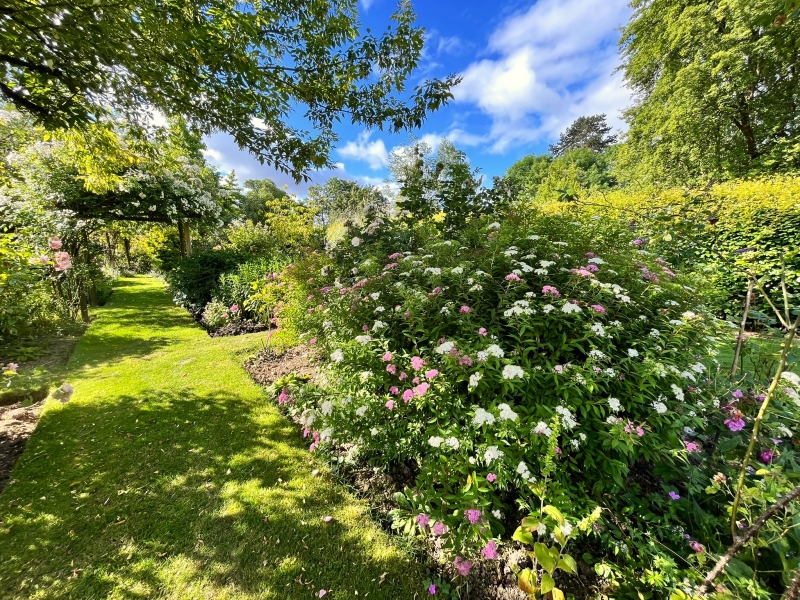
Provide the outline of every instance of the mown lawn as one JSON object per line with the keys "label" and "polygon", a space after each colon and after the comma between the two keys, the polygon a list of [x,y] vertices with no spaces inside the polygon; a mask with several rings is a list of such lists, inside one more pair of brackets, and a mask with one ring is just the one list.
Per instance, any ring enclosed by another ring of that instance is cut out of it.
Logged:
{"label": "mown lawn", "polygon": [[265,335],[210,339],[183,310],[173,306],[160,281],[147,278],[129,278],[118,281],[114,296],[82,338],[68,366],[76,394],[66,406],[51,401],[0,499],[0,598],[6,600],[28,598],[158,598],[181,599],[317,598],[320,588],[328,591],[326,598],[413,598],[423,592],[423,570],[366,517],[363,505],[332,482],[325,469],[314,461],[294,426],[281,416],[241,367],[242,355],[263,344]]}

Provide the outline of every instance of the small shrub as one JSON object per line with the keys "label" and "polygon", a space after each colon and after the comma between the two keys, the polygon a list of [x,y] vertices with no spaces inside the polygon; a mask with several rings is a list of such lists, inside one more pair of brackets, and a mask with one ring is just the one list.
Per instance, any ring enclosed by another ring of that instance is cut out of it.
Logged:
{"label": "small shrub", "polygon": [[211,301],[217,286],[221,274],[236,268],[240,260],[239,255],[226,251],[209,250],[196,253],[180,261],[174,269],[166,273],[166,280],[174,294],[178,303],[187,307],[196,309],[204,306]]}
{"label": "small shrub", "polygon": [[237,321],[241,320],[241,312],[237,304],[228,305],[216,300],[206,304],[202,314],[201,321],[205,327],[213,331],[231,322]]}

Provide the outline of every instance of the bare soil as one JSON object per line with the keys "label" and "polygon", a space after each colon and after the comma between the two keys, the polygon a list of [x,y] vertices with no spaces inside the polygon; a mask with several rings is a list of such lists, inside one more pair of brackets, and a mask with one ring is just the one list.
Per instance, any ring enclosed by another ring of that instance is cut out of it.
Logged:
{"label": "bare soil", "polygon": [[260,323],[250,320],[245,321],[231,322],[218,329],[209,332],[209,337],[216,337],[233,336],[264,331],[268,330],[270,327],[268,324]]}
{"label": "bare soil", "polygon": [[5,406],[0,406],[0,493],[4,489],[10,478],[13,467],[16,461],[23,452],[28,439],[37,425],[44,401],[41,400],[28,406],[23,406],[23,402],[19,402]]}

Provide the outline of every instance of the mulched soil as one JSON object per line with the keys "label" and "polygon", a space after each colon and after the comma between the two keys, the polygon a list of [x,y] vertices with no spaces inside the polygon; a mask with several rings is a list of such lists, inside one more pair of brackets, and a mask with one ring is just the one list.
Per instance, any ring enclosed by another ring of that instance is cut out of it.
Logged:
{"label": "mulched soil", "polygon": [[214,337],[233,336],[258,332],[265,331],[271,327],[268,324],[260,323],[254,321],[246,320],[247,321],[231,322],[216,330],[209,331],[209,336]]}
{"label": "mulched soil", "polygon": [[10,478],[11,472],[16,461],[23,452],[28,439],[37,425],[44,401],[40,401],[25,407],[22,402],[0,407],[0,493]]}

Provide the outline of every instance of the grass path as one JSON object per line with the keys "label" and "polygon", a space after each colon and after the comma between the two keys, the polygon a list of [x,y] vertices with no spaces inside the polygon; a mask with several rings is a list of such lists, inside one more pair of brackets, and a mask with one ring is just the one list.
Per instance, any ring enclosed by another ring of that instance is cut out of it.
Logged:
{"label": "grass path", "polygon": [[423,588],[423,571],[366,517],[362,505],[333,482],[308,453],[294,426],[279,414],[241,367],[242,355],[261,345],[263,334],[211,339],[183,311],[173,306],[160,281],[142,277],[119,280],[114,295],[77,346],[68,367],[75,394],[68,404],[49,403],[0,500],[0,598],[143,599],[297,599],[316,598],[320,589],[328,590],[327,598],[414,599]]}

